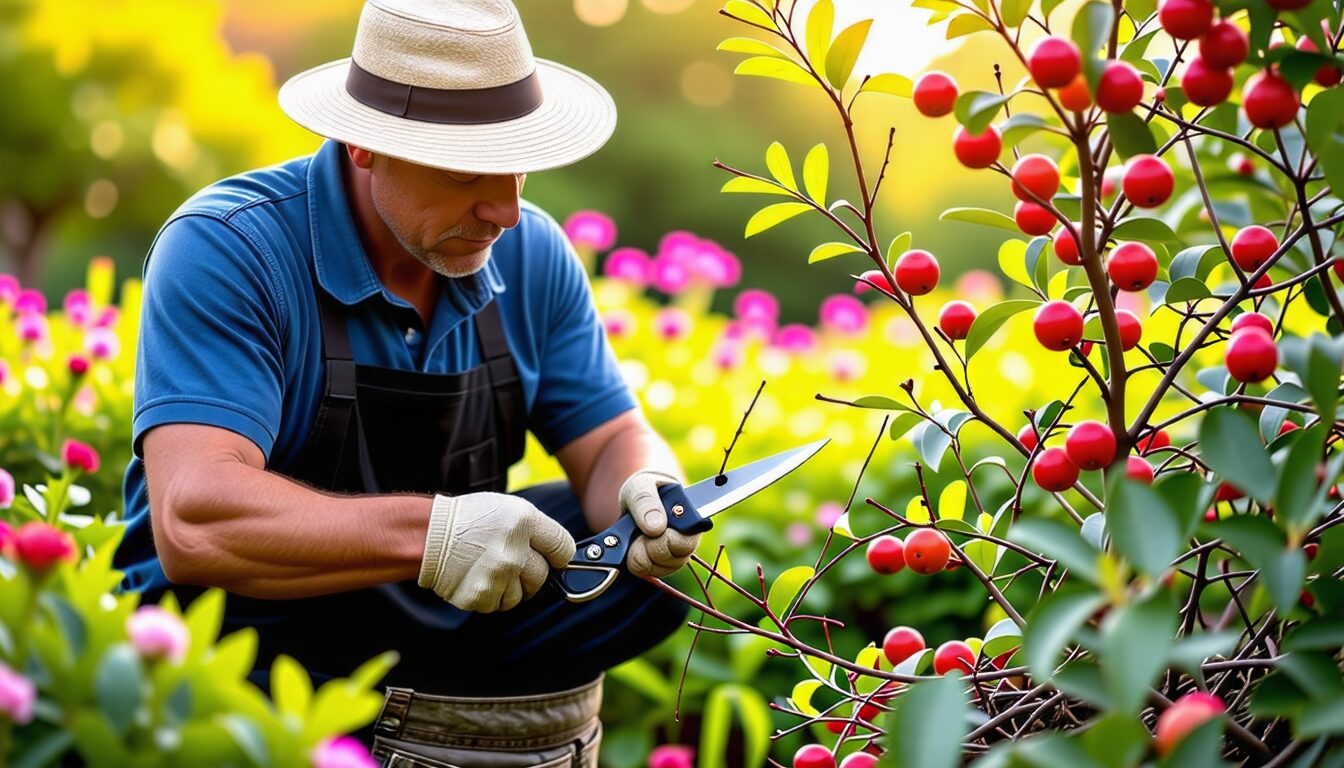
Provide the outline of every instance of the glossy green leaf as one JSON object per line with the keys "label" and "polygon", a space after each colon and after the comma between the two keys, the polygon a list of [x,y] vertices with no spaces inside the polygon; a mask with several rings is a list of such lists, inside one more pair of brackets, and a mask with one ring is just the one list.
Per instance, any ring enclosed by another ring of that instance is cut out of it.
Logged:
{"label": "glossy green leaf", "polygon": [[1125,113],[1112,113],[1107,115],[1108,134],[1117,153],[1121,159],[1127,159],[1136,155],[1156,153],[1157,143],[1148,124],[1132,111]]}
{"label": "glossy green leaf", "polygon": [[1048,127],[1048,123],[1040,116],[1030,113],[1021,113],[1010,116],[999,128],[1004,148],[1012,148],[1033,134]]}
{"label": "glossy green leaf", "polygon": [[895,440],[900,438],[924,420],[921,415],[914,413],[900,413],[890,422],[889,433],[890,439]]}
{"label": "glossy green leaf", "polygon": [[767,230],[787,220],[810,210],[814,210],[813,204],[800,202],[788,202],[769,205],[759,211],[751,217],[746,226],[744,237],[748,238]]}
{"label": "glossy green leaf", "polygon": [[1174,513],[1167,505],[1165,499],[1154,489],[1147,485],[1131,481],[1120,473],[1116,473],[1117,479],[1111,486],[1106,510],[1107,529],[1114,547],[1128,562],[1154,579],[1160,578],[1183,548],[1182,531]]}
{"label": "glossy green leaf", "polygon": [[902,254],[911,249],[912,243],[912,236],[911,232],[905,231],[893,238],[887,249],[886,258],[889,269],[894,270],[895,264],[898,259]]}
{"label": "glossy green leaf", "polygon": [[833,40],[826,57],[825,72],[828,80],[836,89],[843,89],[852,74],[854,66],[863,47],[873,20],[867,19],[858,22],[846,28]]}
{"label": "glossy green leaf", "polygon": [[1010,28],[1019,26],[1026,18],[1030,11],[1032,4],[1032,0],[1002,0],[1001,5],[1001,14],[1005,25]]}
{"label": "glossy green leaf", "polygon": [[1105,602],[1101,595],[1090,591],[1065,590],[1049,593],[1028,616],[1023,638],[1023,645],[1026,662],[1034,679],[1041,682],[1050,680],[1059,661],[1061,652],[1073,639],[1075,634]]}
{"label": "glossy green leaf", "polygon": [[1320,153],[1336,138],[1337,133],[1344,124],[1344,93],[1337,89],[1328,89],[1315,95],[1307,106],[1306,117],[1306,136],[1307,144],[1313,152]]}
{"label": "glossy green leaf", "polygon": [[1013,218],[1000,212],[988,209],[965,207],[955,207],[943,211],[939,218],[943,220],[959,221],[1007,230],[1017,233],[1021,233]]}
{"label": "glossy green leaf", "polygon": [[769,736],[771,732],[769,709],[759,693],[746,686],[735,684],[723,684],[713,688],[705,700],[701,730],[698,768],[723,768],[729,756],[729,739],[734,709],[742,722],[747,764],[754,765],[763,764],[769,747]]}
{"label": "glossy green leaf", "polygon": [[965,354],[968,362],[1011,317],[1025,311],[1034,309],[1042,303],[1036,300],[1008,300],[992,306],[979,314],[973,322],[966,340]]}
{"label": "glossy green leaf", "polygon": [[1225,261],[1221,246],[1216,244],[1195,246],[1183,249],[1172,259],[1168,272],[1171,281],[1175,281],[1185,278],[1196,278],[1201,281],[1205,280],[1214,267]]}
{"label": "glossy green leaf", "polygon": [[1211,532],[1233,546],[1253,566],[1261,571],[1261,578],[1276,608],[1284,615],[1296,605],[1306,574],[1306,559],[1300,549],[1288,547],[1284,534],[1268,519],[1257,516],[1240,515],[1223,519],[1208,528]]}
{"label": "glossy green leaf", "polygon": [[988,127],[1004,104],[1009,100],[1009,96],[982,91],[970,91],[960,95],[956,100],[954,111],[959,123],[972,135],[979,135]]}
{"label": "glossy green leaf", "polygon": [[1163,243],[1178,240],[1177,236],[1170,227],[1160,219],[1149,217],[1135,216],[1123,220],[1117,225],[1111,236],[1118,241],[1133,240],[1158,243]]}
{"label": "glossy green leaf", "polygon": [[1148,730],[1136,719],[1121,713],[1098,714],[1088,723],[1090,727],[1082,734],[1080,741],[1090,757],[1102,768],[1128,768],[1139,765],[1148,749],[1152,738]]}
{"label": "glossy green leaf", "polygon": [[1317,332],[1306,338],[1287,337],[1280,340],[1278,346],[1283,366],[1296,373],[1315,404],[1324,421],[1333,420],[1338,404],[1338,392],[1340,371],[1344,363],[1344,340],[1331,339]]}
{"label": "glossy green leaf", "polygon": [[857,407],[887,410],[910,411],[911,408],[889,397],[881,395],[866,395],[855,399],[852,404]]}
{"label": "glossy green leaf", "polygon": [[94,681],[95,694],[99,709],[117,734],[124,734],[133,722],[136,711],[141,704],[141,689],[143,677],[143,669],[137,652],[129,644],[122,643],[109,647],[99,662]]}
{"label": "glossy green leaf", "polygon": [[811,264],[827,260],[842,255],[853,253],[864,253],[863,249],[848,243],[832,242],[819,245],[813,249],[808,258],[808,263]]}
{"label": "glossy green leaf", "polygon": [[1009,531],[1009,539],[1060,563],[1075,575],[1095,584],[1100,582],[1099,562],[1103,554],[1083,539],[1077,528],[1054,519],[1038,518],[1025,518],[1015,523]]}
{"label": "glossy green leaf", "polygon": [[1199,435],[1203,461],[1223,478],[1232,481],[1234,485],[1253,498],[1266,503],[1272,499],[1277,481],[1276,474],[1260,440],[1255,425],[1250,416],[1239,410],[1230,408],[1217,408],[1208,411],[1200,425]]}
{"label": "glossy green leaf", "polygon": [[1174,750],[1158,763],[1158,768],[1222,768],[1231,764],[1220,759],[1224,738],[1226,715],[1220,715],[1194,729],[1178,742]]}
{"label": "glossy green leaf", "polygon": [[819,204],[825,205],[828,182],[829,166],[829,160],[828,149],[824,143],[818,143],[809,151],[804,160],[803,171],[804,188],[812,199]]}
{"label": "glossy green leaf", "polygon": [[1159,591],[1142,600],[1129,603],[1114,610],[1103,620],[1101,629],[1102,657],[1101,671],[1115,710],[1136,716],[1147,700],[1149,687],[1164,668],[1179,625],[1179,615],[1174,597],[1166,591]]}
{"label": "glossy green leaf", "polygon": [[893,765],[916,766],[923,768],[953,768],[961,764],[961,741],[969,732],[969,709],[963,684],[955,675],[914,684],[893,701],[893,710],[884,720],[887,731],[884,744],[894,758]]}
{"label": "glossy green leaf", "polygon": [[1000,270],[1010,279],[1026,287],[1033,287],[1033,282],[1025,263],[1026,243],[1016,239],[1010,239],[1002,243],[998,250],[997,259]]}
{"label": "glossy green leaf", "polygon": [[994,658],[1022,644],[1022,630],[1010,619],[1005,618],[995,623],[985,635],[982,646],[981,655],[987,658]]}
{"label": "glossy green leaf", "polygon": [[1092,0],[1081,7],[1074,18],[1071,37],[1081,50],[1085,74],[1091,90],[1095,92],[1096,84],[1104,65],[1099,56],[1103,55],[1103,48],[1110,35],[1111,26],[1114,21],[1115,13],[1112,4],[1098,0]]}
{"label": "glossy green leaf", "polygon": [[1307,529],[1323,511],[1324,494],[1317,495],[1319,484],[1316,474],[1322,460],[1325,437],[1325,425],[1320,424],[1300,431],[1282,466],[1275,498],[1274,508],[1281,521],[1291,529]]}
{"label": "glossy green leaf", "polygon": [[764,77],[782,80],[812,87],[820,87],[818,83],[812,74],[793,61],[770,57],[760,56],[747,59],[739,63],[734,69],[734,73],[738,75]]}
{"label": "glossy green leaf", "polygon": [[789,607],[805,583],[815,575],[815,570],[808,566],[798,566],[787,569],[777,577],[771,586],[768,595],[767,604],[774,616],[783,618]]}

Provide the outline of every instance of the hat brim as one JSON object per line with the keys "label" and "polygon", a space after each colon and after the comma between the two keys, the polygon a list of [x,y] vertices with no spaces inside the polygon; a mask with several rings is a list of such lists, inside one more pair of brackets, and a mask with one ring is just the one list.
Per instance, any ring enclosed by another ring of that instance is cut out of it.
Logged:
{"label": "hat brim", "polygon": [[299,73],[286,82],[279,91],[280,108],[295,122],[322,136],[422,165],[444,169],[487,174],[525,173],[563,167],[589,156],[602,147],[614,132],[617,111],[610,95],[598,83],[582,73],[552,61],[535,59],[544,97],[542,105],[526,116],[502,122],[481,124],[443,124],[419,121],[387,114],[356,101],[345,89],[350,59],[346,58]]}

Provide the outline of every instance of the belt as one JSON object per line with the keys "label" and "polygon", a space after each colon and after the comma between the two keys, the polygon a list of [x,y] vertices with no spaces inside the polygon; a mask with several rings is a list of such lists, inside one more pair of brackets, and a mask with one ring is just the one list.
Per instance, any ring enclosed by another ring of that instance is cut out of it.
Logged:
{"label": "belt", "polygon": [[603,675],[577,688],[545,694],[503,697],[468,697],[425,694],[411,689],[388,687],[383,709],[374,727],[376,757],[387,758],[376,753],[382,748],[385,752],[393,741],[404,748],[412,745],[486,752],[516,752],[550,749],[578,743],[582,746],[600,732],[598,713],[601,704]]}

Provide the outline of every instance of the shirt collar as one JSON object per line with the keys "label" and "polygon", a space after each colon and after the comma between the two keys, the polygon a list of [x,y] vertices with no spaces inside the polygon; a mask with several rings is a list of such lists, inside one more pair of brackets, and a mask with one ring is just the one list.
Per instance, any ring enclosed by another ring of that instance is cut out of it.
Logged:
{"label": "shirt collar", "polygon": [[[315,268],[319,285],[334,298],[346,305],[353,305],[381,292],[390,303],[410,306],[386,289],[378,278],[365,252],[354,222],[352,209],[343,187],[340,156],[345,147],[337,141],[326,140],[312,158],[307,175],[310,225]],[[505,286],[492,257],[478,275],[478,279],[442,279],[444,294],[463,315],[472,314],[490,301],[496,293],[504,292]]]}

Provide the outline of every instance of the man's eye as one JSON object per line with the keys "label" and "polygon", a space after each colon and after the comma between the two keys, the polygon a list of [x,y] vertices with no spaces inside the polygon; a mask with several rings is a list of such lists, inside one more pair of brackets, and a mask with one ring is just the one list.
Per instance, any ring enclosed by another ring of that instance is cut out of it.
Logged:
{"label": "man's eye", "polygon": [[472,183],[479,179],[480,175],[471,175],[449,174],[449,178],[457,183],[466,184]]}

